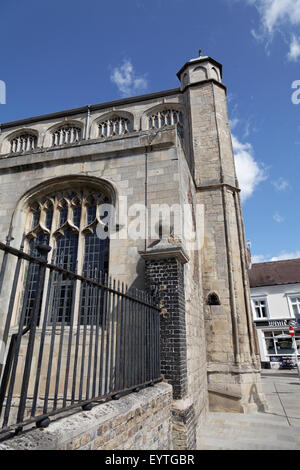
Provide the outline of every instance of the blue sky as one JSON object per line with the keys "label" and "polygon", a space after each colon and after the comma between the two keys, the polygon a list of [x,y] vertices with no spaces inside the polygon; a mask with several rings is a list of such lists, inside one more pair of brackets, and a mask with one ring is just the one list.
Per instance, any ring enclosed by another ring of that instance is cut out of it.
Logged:
{"label": "blue sky", "polygon": [[238,173],[243,193],[243,209],[247,239],[251,241],[254,261],[296,257],[300,257],[299,177],[300,171],[300,104],[292,103],[292,83],[300,79],[300,0],[212,0],[208,2],[197,0],[136,0],[107,2],[103,0],[25,0],[1,0],[0,31],[1,46],[0,79],[6,83],[6,104],[0,104],[0,122],[4,122],[115,99],[126,96],[179,87],[176,73],[187,60],[197,56],[199,47],[208,55],[223,63],[224,69],[223,81],[228,88],[228,101]]}

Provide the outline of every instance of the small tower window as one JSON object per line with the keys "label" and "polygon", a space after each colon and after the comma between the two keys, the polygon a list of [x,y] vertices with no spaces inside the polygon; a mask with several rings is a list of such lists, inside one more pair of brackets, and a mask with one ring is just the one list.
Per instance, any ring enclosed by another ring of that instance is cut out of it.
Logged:
{"label": "small tower window", "polygon": [[207,300],[207,305],[221,305],[220,300],[218,296],[215,292],[213,292],[209,294]]}

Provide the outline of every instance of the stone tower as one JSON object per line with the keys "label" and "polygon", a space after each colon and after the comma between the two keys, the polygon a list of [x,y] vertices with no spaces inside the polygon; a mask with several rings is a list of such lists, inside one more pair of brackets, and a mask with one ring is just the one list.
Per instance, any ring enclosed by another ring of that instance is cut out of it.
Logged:
{"label": "stone tower", "polygon": [[197,203],[204,205],[205,224],[202,254],[202,281],[207,357],[208,387],[210,408],[214,410],[233,410],[242,412],[263,407],[264,401],[261,391],[258,354],[251,312],[243,220],[241,212],[240,191],[236,175],[226,99],[226,89],[222,82],[222,65],[209,57],[201,56],[186,63],[177,74],[190,112],[189,117],[192,168],[197,196]]}

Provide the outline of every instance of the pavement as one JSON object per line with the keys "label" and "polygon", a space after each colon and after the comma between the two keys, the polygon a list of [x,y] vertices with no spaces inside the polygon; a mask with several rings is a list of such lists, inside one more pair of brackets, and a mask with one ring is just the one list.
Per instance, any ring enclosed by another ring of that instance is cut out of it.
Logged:
{"label": "pavement", "polygon": [[264,370],[261,374],[263,390],[269,407],[268,411],[248,414],[212,412],[209,414],[206,426],[199,432],[197,449],[202,450],[300,450],[300,379],[296,370]]}

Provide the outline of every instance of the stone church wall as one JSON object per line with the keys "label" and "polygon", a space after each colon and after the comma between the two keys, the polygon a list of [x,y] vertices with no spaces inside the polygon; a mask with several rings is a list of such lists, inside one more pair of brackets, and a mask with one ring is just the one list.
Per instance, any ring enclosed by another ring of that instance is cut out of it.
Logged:
{"label": "stone church wall", "polygon": [[[182,149],[178,149],[180,182],[181,204],[190,206],[192,211],[192,219],[191,230],[186,235],[185,245],[187,253],[189,257],[189,262],[184,266],[185,292],[186,327],[187,347],[187,396],[190,403],[190,408],[184,400],[178,405],[188,410],[184,411],[189,415],[188,419],[192,420],[191,415],[193,416],[193,428],[197,431],[205,420],[208,410],[207,373],[207,367],[205,327],[203,305],[202,275],[201,253],[203,249],[205,227],[204,208],[201,204],[197,208],[197,197],[194,182],[186,159]],[[192,239],[195,232],[196,238]]]}

